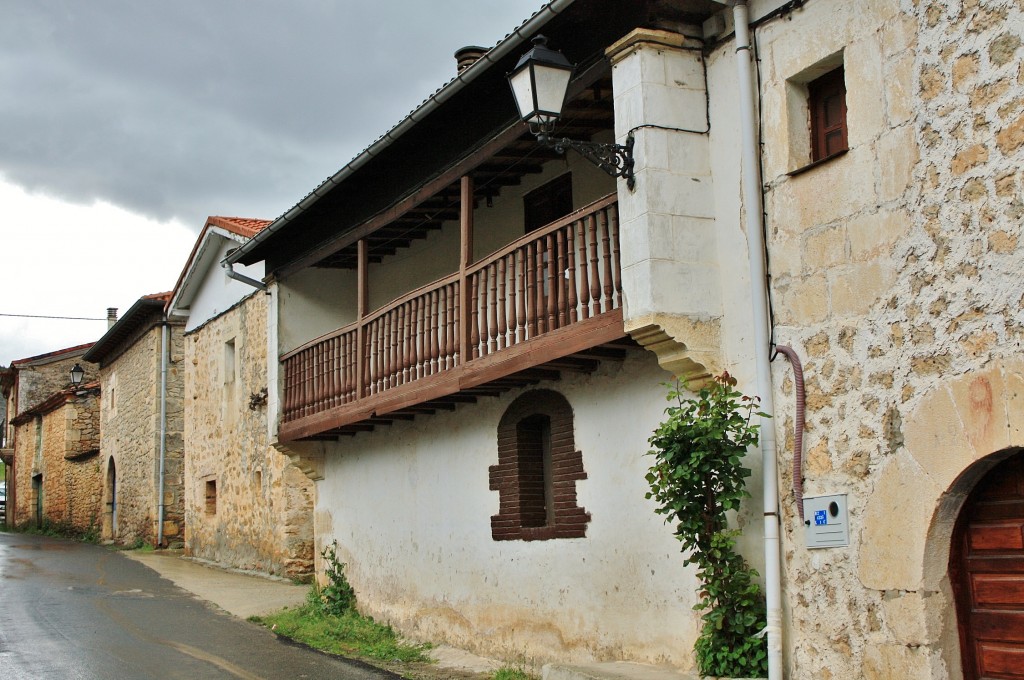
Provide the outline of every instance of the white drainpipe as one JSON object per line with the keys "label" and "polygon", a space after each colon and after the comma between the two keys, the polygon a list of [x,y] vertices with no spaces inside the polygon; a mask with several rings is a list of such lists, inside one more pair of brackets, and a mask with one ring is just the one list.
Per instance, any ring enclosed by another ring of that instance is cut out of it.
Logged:
{"label": "white drainpipe", "polygon": [[165,490],[165,468],[167,437],[167,377],[170,347],[169,336],[169,325],[165,316],[161,331],[161,364],[160,387],[160,415],[158,501],[157,547],[163,547],[163,528],[165,512],[164,494]]}
{"label": "white drainpipe", "polygon": [[[742,131],[742,191],[749,260],[757,386],[763,412],[774,415],[773,394],[769,351],[770,340],[764,236],[762,222],[763,207],[757,134],[756,89],[752,73],[748,7],[745,0],[738,0],[733,7],[739,87],[740,119]],[[781,561],[778,508],[778,490],[775,430],[772,420],[762,417],[760,431],[763,467],[764,541],[769,680],[783,680],[782,656]]]}

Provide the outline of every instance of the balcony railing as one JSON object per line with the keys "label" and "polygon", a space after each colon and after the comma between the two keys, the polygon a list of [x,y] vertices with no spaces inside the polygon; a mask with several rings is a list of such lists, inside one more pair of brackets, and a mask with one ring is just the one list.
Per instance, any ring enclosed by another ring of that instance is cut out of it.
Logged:
{"label": "balcony railing", "polygon": [[521,238],[465,269],[411,292],[350,325],[319,338],[283,356],[284,387],[283,420],[288,423],[361,401],[367,401],[411,384],[433,380],[483,358],[528,343],[557,330],[579,325],[622,307],[617,202],[613,194]]}

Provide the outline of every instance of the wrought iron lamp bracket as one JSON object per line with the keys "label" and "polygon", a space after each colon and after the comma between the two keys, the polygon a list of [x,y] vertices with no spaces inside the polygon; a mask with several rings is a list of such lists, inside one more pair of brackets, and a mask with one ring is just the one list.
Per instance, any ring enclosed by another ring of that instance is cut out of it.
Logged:
{"label": "wrought iron lamp bracket", "polygon": [[634,142],[634,136],[630,133],[623,144],[586,142],[563,137],[557,138],[551,136],[545,132],[536,132],[536,136],[539,143],[544,146],[553,149],[558,153],[564,153],[566,149],[572,149],[586,158],[611,176],[625,178],[628,188],[632,191],[635,185],[633,150]]}

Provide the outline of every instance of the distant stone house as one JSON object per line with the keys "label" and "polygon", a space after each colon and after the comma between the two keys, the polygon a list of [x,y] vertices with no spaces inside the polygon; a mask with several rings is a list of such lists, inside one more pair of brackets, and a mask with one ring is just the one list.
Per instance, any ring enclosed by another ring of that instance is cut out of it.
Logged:
{"label": "distant stone house", "polygon": [[267,401],[267,333],[268,295],[259,288],[263,265],[240,268],[233,279],[219,266],[222,259],[269,223],[261,220],[226,217],[209,217],[168,303],[169,318],[184,322],[184,381],[185,517],[187,554],[237,568],[297,577],[311,573],[313,566],[313,482],[285,455],[268,444]]}
{"label": "distant stone house", "polygon": [[102,537],[127,544],[141,541],[154,545],[173,545],[182,541],[184,533],[182,415],[183,404],[182,347],[182,323],[165,318],[163,309],[170,293],[143,296],[99,339],[83,358],[98,365],[102,388],[100,449],[102,470]]}
{"label": "distant stone house", "polygon": [[[3,448],[0,452],[6,466],[8,479],[14,482],[7,487],[8,521],[13,523],[40,522],[44,515],[36,510],[39,500],[46,497],[41,481],[54,486],[51,496],[54,521],[66,521],[69,516],[66,500],[68,487],[64,480],[64,455],[72,455],[68,460],[82,463],[91,449],[92,437],[99,435],[91,430],[90,414],[95,397],[90,389],[68,390],[72,383],[70,373],[77,364],[84,370],[83,385],[95,382],[96,374],[82,357],[93,344],[84,344],[14,361],[0,377],[0,387],[6,407],[7,418],[4,423]],[[49,460],[51,473],[48,479],[43,476],[43,462]],[[70,428],[80,424],[90,432],[76,434]],[[75,464],[69,468],[76,472],[82,469]],[[48,456],[43,457],[43,443]]]}

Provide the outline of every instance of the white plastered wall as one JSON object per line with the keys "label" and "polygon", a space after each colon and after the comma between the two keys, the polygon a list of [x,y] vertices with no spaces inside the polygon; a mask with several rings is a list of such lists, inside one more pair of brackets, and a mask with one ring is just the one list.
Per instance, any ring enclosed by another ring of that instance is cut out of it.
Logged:
{"label": "white plastered wall", "polygon": [[443,641],[505,659],[580,661],[626,659],[691,667],[691,648],[699,622],[692,610],[697,585],[668,526],[654,512],[654,504],[646,499],[647,439],[660,420],[665,403],[662,382],[666,377],[650,353],[636,351],[624,362],[605,362],[597,373],[537,386],[562,392],[573,408],[575,444],[582,453],[587,479],[576,483],[578,503],[592,515],[585,538],[538,541],[493,541],[489,518],[498,512],[499,492],[489,490],[488,467],[497,463],[497,427],[502,414],[522,389],[443,413],[388,427],[327,447],[324,480],[318,483],[316,538],[322,544],[336,540],[363,611],[399,627],[404,633],[438,642]]}

